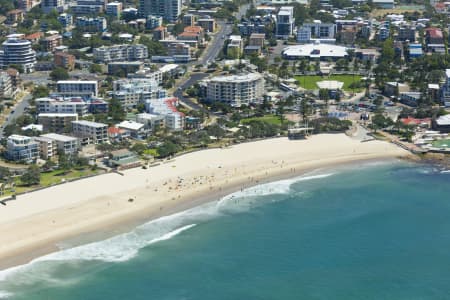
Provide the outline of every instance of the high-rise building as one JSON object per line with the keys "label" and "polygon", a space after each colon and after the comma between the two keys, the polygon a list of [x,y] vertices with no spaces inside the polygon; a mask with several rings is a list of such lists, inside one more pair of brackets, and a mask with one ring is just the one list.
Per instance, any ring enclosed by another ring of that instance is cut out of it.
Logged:
{"label": "high-rise building", "polygon": [[36,61],[36,53],[31,46],[31,42],[12,35],[2,44],[2,50],[0,50],[0,67],[5,68],[11,65],[18,65],[22,67],[24,72],[27,73],[33,72],[35,67]]}
{"label": "high-rise building", "polygon": [[293,34],[294,24],[295,19],[294,16],[294,8],[291,6],[285,6],[281,7],[277,15],[276,20],[276,37],[286,39]]}
{"label": "high-rise building", "polygon": [[163,17],[163,19],[169,22],[175,22],[178,18],[181,13],[182,1],[180,0],[140,0],[139,13],[142,17],[146,17],[150,15]]}
{"label": "high-rise building", "polygon": [[239,107],[244,104],[247,105],[251,103],[256,103],[261,101],[264,91],[264,80],[261,74],[253,73],[249,73],[251,74],[226,76],[217,76],[205,81],[206,85],[206,95],[207,99],[214,102],[217,101],[224,102],[235,107]]}

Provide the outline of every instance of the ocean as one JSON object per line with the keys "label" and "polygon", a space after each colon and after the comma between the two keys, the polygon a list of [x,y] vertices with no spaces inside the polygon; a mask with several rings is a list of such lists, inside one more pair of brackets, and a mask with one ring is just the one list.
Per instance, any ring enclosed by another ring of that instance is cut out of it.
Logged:
{"label": "ocean", "polygon": [[183,212],[146,223],[129,232],[101,241],[60,251],[37,259],[28,264],[0,272],[0,299],[156,299],[167,300],[190,299],[404,299],[450,299],[450,173],[433,167],[395,161],[382,161],[317,170],[296,178],[264,184],[238,192],[215,201]]}

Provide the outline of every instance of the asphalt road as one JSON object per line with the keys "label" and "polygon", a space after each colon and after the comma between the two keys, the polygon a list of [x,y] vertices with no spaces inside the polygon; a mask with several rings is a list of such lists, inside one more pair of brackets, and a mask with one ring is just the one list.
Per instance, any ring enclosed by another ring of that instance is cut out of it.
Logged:
{"label": "asphalt road", "polygon": [[196,103],[192,101],[188,98],[183,96],[183,91],[184,91],[188,88],[193,85],[197,82],[202,80],[203,79],[209,75],[206,73],[194,73],[185,81],[181,83],[174,93],[174,96],[178,98],[181,102],[190,108],[194,110],[201,111],[207,111],[203,106]]}
{"label": "asphalt road", "polygon": [[3,138],[3,133],[4,127],[13,123],[13,120],[22,115],[27,107],[29,106],[29,99],[30,101],[32,97],[29,93],[29,95],[25,96],[22,101],[17,104],[16,105],[8,116],[7,120],[0,126],[0,138]]}

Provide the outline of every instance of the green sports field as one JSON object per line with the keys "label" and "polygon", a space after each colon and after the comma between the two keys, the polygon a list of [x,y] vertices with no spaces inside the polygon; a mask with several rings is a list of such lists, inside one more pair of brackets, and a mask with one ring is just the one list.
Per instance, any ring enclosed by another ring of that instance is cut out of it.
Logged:
{"label": "green sports field", "polygon": [[[338,75],[324,76],[308,75],[300,76],[294,76],[300,86],[304,88],[309,90],[313,90],[318,89],[317,82],[325,80],[333,80],[340,81],[344,83],[343,89],[346,91],[352,91],[350,85],[354,82],[361,82],[361,76],[355,75],[356,76],[350,75]],[[361,91],[363,89],[355,89],[355,92]]]}

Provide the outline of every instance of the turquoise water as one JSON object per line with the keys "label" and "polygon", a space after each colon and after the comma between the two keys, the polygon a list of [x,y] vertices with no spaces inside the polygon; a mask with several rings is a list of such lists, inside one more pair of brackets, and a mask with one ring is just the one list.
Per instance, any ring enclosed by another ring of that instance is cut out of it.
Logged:
{"label": "turquoise water", "polygon": [[450,299],[450,174],[426,167],[401,163],[372,164],[326,170],[320,170],[302,177],[259,186],[227,197],[219,201],[143,225],[129,233],[103,241],[52,254],[24,266],[0,272],[0,296],[13,299],[237,299]]}

